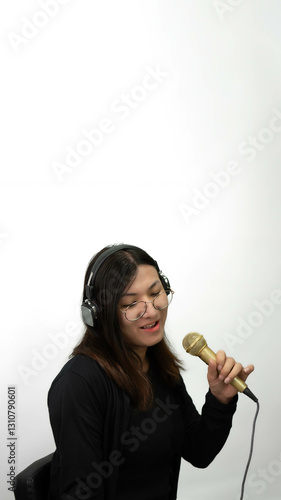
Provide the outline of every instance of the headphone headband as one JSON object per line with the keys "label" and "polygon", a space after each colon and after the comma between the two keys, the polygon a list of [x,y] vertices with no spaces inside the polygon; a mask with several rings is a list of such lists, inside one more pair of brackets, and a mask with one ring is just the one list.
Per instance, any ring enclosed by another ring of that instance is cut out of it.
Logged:
{"label": "headphone headband", "polygon": [[[85,287],[85,293],[86,297],[90,300],[93,295],[94,287],[94,279],[98,271],[102,265],[107,259],[111,255],[120,250],[135,249],[140,250],[140,248],[132,245],[121,244],[119,245],[113,245],[102,253],[97,259],[93,265],[89,277],[87,284]],[[160,273],[159,267],[156,261],[154,261],[155,266],[158,272]]]}

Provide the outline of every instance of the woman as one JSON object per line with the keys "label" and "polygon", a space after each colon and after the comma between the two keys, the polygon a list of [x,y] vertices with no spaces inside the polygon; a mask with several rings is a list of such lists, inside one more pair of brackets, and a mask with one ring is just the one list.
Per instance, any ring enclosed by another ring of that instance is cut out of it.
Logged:
{"label": "woman", "polygon": [[197,467],[207,467],[223,446],[230,431],[237,400],[237,392],[229,382],[237,375],[245,381],[254,368],[251,364],[245,369],[222,351],[218,351],[216,361],[211,361],[208,368],[209,391],[200,416],[187,392],[180,373],[181,363],[173,353],[165,337],[164,329],[168,307],[174,295],[168,280],[161,272],[157,263],[142,249],[128,245],[116,245],[102,249],[91,261],[85,275],[82,315],[86,330],[82,340],[73,351],[72,356],[55,379],[49,391],[48,400],[51,423],[56,445],[56,449],[52,463],[49,500],[93,500],[171,500],[176,498],[181,457]]}

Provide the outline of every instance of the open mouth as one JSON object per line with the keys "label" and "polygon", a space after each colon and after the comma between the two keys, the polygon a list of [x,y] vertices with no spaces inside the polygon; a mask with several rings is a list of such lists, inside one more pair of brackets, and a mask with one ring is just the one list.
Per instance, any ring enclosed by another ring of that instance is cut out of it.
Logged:
{"label": "open mouth", "polygon": [[143,329],[148,330],[153,330],[158,328],[159,324],[159,320],[157,320],[157,321],[150,324],[146,325],[142,327],[139,328]]}

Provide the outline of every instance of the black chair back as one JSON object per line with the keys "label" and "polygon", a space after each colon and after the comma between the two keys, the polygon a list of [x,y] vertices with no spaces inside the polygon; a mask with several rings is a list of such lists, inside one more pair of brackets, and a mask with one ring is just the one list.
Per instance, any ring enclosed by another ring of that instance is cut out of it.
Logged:
{"label": "black chair back", "polygon": [[49,488],[50,476],[50,470],[53,453],[52,453],[36,461],[16,475],[15,482],[14,495],[16,500],[47,500]]}

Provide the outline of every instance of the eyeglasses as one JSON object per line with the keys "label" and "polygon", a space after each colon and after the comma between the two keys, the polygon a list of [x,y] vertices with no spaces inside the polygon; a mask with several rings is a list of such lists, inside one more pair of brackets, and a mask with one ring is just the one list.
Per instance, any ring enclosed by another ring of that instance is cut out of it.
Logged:
{"label": "eyeglasses", "polygon": [[146,312],[148,303],[152,303],[153,307],[157,310],[162,310],[168,307],[171,302],[173,297],[174,291],[170,289],[161,292],[156,295],[152,301],[138,301],[131,304],[125,307],[119,309],[125,316],[128,321],[136,321],[142,317]]}

